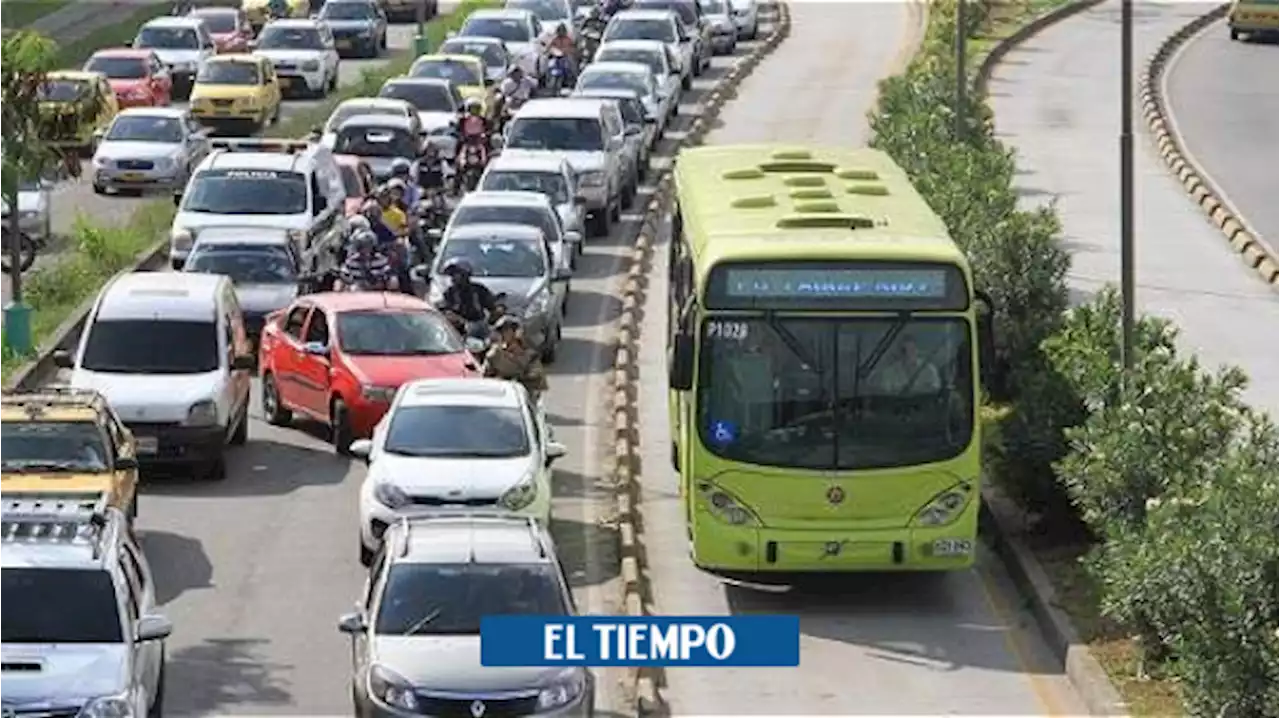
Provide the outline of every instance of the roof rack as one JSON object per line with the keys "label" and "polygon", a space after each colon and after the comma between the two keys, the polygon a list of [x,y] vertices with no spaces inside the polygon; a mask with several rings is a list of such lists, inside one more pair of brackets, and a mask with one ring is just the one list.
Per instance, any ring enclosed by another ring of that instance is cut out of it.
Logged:
{"label": "roof rack", "polygon": [[92,543],[94,559],[101,557],[104,533],[107,526],[108,495],[103,493],[22,493],[16,498],[5,497],[0,503],[0,540],[6,543],[22,541],[55,541],[74,542],[78,540]]}
{"label": "roof rack", "polygon": [[313,144],[306,140],[299,140],[264,138],[224,138],[210,140],[211,149],[233,152],[242,152],[296,154],[307,150]]}

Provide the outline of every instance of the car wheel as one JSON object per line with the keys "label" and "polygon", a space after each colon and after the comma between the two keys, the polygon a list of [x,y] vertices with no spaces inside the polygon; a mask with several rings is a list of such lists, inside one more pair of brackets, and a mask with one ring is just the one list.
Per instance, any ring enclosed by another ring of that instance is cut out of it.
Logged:
{"label": "car wheel", "polygon": [[283,426],[289,424],[292,419],[292,412],[284,406],[280,398],[276,381],[273,374],[269,372],[262,377],[262,402],[263,412],[268,423],[277,426]]}
{"label": "car wheel", "polygon": [[237,425],[230,438],[229,443],[234,446],[242,446],[247,442],[248,434],[248,423],[249,419],[247,405]]}
{"label": "car wheel", "polygon": [[588,218],[588,229],[593,237],[607,237],[609,230],[609,214],[607,210],[602,210],[595,215]]}
{"label": "car wheel", "polygon": [[336,452],[343,456],[350,456],[350,446],[354,439],[348,409],[343,401],[339,398],[333,398],[330,409],[330,423],[331,439]]}
{"label": "car wheel", "polygon": [[554,337],[543,349],[541,356],[542,362],[546,364],[553,364],[556,358],[558,345],[562,335],[561,329],[558,325],[555,329]]}
{"label": "car wheel", "polygon": [[[367,567],[371,566],[375,555],[375,551],[364,544],[362,538],[358,537],[359,551],[359,559],[362,566]],[[358,707],[358,702],[354,693],[354,685],[353,687],[353,704]]]}
{"label": "car wheel", "polygon": [[[682,79],[681,86],[684,91],[688,91],[692,89],[692,74],[681,77]],[[678,114],[678,110],[675,110],[673,114]]]}
{"label": "car wheel", "polygon": [[225,457],[221,452],[219,455],[208,464],[205,471],[205,480],[215,482],[222,481],[227,478],[227,470]]}
{"label": "car wheel", "polygon": [[137,491],[137,487],[135,484],[134,494],[127,509],[127,517],[131,522],[137,517],[138,511],[138,505],[139,497]]}
{"label": "car wheel", "polygon": [[157,678],[155,693],[148,711],[148,718],[161,718],[164,714],[165,678],[165,669],[167,658],[167,653],[162,647],[159,661],[160,666]]}
{"label": "car wheel", "polygon": [[1239,39],[1240,35],[1239,31],[1235,29],[1229,29],[1230,40],[1235,41]]}
{"label": "car wheel", "polygon": [[757,39],[759,34],[759,27],[758,21],[752,25],[747,37],[748,39],[753,41]]}
{"label": "car wheel", "polygon": [[92,185],[93,192],[98,195],[106,195],[108,190],[97,182],[93,182]]}

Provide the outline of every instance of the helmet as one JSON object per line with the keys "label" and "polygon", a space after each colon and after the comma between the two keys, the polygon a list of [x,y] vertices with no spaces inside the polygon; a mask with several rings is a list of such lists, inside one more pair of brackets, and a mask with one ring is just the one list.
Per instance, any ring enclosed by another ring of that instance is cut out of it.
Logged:
{"label": "helmet", "polygon": [[376,235],[372,231],[366,230],[361,230],[354,233],[350,239],[351,245],[354,249],[368,249],[374,247],[377,241]]}
{"label": "helmet", "polygon": [[401,177],[394,177],[386,183],[385,188],[388,191],[398,191],[404,194],[407,190],[407,184]]}
{"label": "helmet", "polygon": [[442,273],[452,277],[461,276],[470,277],[472,270],[470,263],[458,257],[447,262],[442,269]]}
{"label": "helmet", "polygon": [[483,108],[483,103],[477,98],[469,98],[465,104],[465,109],[472,114],[480,114]]}
{"label": "helmet", "polygon": [[517,64],[510,66],[508,73],[508,77],[516,78],[523,75],[523,71],[521,67]]}
{"label": "helmet", "polygon": [[353,236],[359,232],[372,230],[372,226],[368,218],[363,215],[357,215],[348,219],[348,224]]}
{"label": "helmet", "polygon": [[513,329],[519,329],[521,325],[519,319],[514,316],[508,314],[502,316],[495,322],[494,327],[495,331],[501,331],[508,328]]}
{"label": "helmet", "polygon": [[411,165],[409,161],[403,158],[395,158],[391,164],[391,172],[394,178],[400,178],[407,177],[410,175]]}
{"label": "helmet", "polygon": [[566,25],[562,22],[557,26],[556,31],[556,35],[564,35],[568,33],[568,29]]}

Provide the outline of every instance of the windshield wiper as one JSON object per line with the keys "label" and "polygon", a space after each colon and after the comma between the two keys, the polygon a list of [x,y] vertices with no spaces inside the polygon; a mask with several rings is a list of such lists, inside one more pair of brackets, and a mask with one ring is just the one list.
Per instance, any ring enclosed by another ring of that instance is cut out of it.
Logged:
{"label": "windshield wiper", "polygon": [[794,355],[801,359],[804,364],[813,368],[821,377],[824,373],[824,369],[820,363],[807,352],[802,342],[778,320],[774,312],[767,312],[764,318],[770,327]]}
{"label": "windshield wiper", "polygon": [[442,609],[436,608],[425,615],[406,630],[403,634],[405,636],[411,636],[416,634],[425,628],[441,614]]}
{"label": "windshield wiper", "polygon": [[887,352],[892,343],[905,327],[910,318],[910,313],[903,312],[883,335],[868,355],[865,361],[859,364],[856,369],[855,379],[867,377]]}

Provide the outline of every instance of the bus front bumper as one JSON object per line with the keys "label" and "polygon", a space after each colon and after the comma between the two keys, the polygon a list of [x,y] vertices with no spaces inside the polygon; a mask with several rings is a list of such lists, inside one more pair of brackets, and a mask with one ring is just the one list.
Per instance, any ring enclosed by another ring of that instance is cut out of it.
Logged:
{"label": "bus front bumper", "polygon": [[958,521],[942,527],[839,531],[827,529],[801,530],[732,526],[705,515],[700,517],[694,533],[693,558],[699,568],[713,573],[922,571],[945,571],[965,569],[973,565],[977,549],[976,511],[968,511]]}

